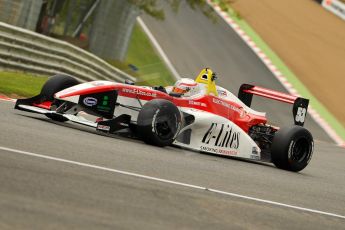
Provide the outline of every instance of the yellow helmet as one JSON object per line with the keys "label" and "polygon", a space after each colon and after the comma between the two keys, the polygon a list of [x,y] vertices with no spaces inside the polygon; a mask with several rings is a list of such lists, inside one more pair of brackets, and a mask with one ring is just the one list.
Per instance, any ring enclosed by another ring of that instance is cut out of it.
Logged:
{"label": "yellow helmet", "polygon": [[203,68],[197,77],[195,81],[198,83],[200,83],[205,84],[206,92],[206,94],[217,96],[218,96],[218,94],[215,83],[216,75],[210,68]]}

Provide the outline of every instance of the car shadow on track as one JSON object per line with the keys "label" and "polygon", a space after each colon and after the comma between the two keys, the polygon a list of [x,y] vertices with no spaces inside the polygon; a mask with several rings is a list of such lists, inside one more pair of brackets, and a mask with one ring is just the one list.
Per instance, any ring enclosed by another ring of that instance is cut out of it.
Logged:
{"label": "car shadow on track", "polygon": [[264,166],[268,167],[275,168],[271,163],[263,161],[256,161],[248,159],[239,158],[232,156],[227,156],[215,154],[204,152],[198,152],[205,155],[208,155],[213,156],[225,159],[229,159],[243,162],[255,164]]}
{"label": "car shadow on track", "polygon": [[[145,144],[141,140],[136,137],[131,136],[124,134],[111,134],[99,131],[91,127],[86,126],[79,124],[71,122],[60,122],[52,120],[48,118],[42,117],[38,117],[34,115],[26,114],[21,114],[17,113],[16,115],[24,117],[29,118],[43,122],[60,126],[76,130],[101,136],[115,139],[125,141],[133,141],[139,144]],[[215,158],[215,160],[220,159],[225,159],[248,163],[258,165],[269,168],[274,168],[278,170],[282,170],[275,167],[272,163],[265,161],[256,161],[248,159],[239,158],[231,156],[225,156],[211,153],[194,151],[182,148],[178,146],[170,146],[175,149],[179,149],[193,153],[198,153],[204,155],[211,156]],[[297,174],[303,175],[303,173],[299,173]],[[295,174],[295,172],[289,172]],[[155,146],[153,147],[160,148]],[[290,171],[285,171],[288,172]]]}

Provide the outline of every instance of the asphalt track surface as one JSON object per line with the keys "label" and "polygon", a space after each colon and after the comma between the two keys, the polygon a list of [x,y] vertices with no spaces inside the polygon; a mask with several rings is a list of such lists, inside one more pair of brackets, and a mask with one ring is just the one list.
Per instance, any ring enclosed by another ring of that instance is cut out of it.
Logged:
{"label": "asphalt track surface", "polygon": [[[199,229],[344,229],[345,219],[345,189],[344,180],[345,150],[335,146],[315,124],[307,121],[316,139],[314,156],[309,166],[300,173],[293,173],[277,169],[270,164],[248,162],[202,154],[171,147],[159,148],[146,145],[140,141],[114,136],[102,135],[90,128],[68,123],[57,123],[39,115],[12,110],[14,103],[0,101],[0,229]],[[159,40],[179,72],[188,75],[207,65],[216,69],[220,76],[219,83],[228,85],[232,91],[244,80],[256,81],[280,90],[279,85],[261,64],[232,33],[222,22],[202,31],[209,21],[201,14],[183,7],[177,16],[175,25],[172,21],[172,14],[168,13],[166,21],[161,24],[145,19],[149,27]],[[202,55],[195,40],[202,35],[210,39],[206,52],[210,51],[213,45],[216,52]],[[227,52],[219,47],[220,42],[213,42],[212,37],[221,37],[220,32],[224,33],[223,41],[235,44],[227,45],[234,52]],[[281,112],[279,107],[270,110],[275,118],[288,122],[290,117]],[[174,28],[176,35],[171,41],[180,43],[169,51],[169,41],[165,41]],[[234,78],[228,76],[226,68],[233,70]],[[228,65],[218,63],[226,56]],[[186,31],[194,24],[194,33]],[[249,77],[254,74],[267,80]],[[166,34],[159,32],[165,26]],[[180,58],[177,52],[181,49]],[[181,34],[184,29],[187,34]]]}

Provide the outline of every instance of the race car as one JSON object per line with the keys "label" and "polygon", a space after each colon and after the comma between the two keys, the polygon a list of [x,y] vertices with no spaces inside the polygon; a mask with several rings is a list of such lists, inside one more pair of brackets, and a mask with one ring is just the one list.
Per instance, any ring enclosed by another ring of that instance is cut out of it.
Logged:
{"label": "race car", "polygon": [[[70,121],[93,127],[99,131],[110,133],[127,133],[131,136],[139,138],[149,144],[162,147],[172,145],[196,151],[251,160],[272,162],[276,167],[287,170],[297,172],[305,168],[311,160],[314,146],[313,138],[310,132],[303,127],[308,108],[309,100],[307,99],[244,83],[240,88],[237,97],[229,91],[216,85],[216,75],[210,68],[204,68],[195,80],[183,78],[177,81],[174,86],[162,87],[137,86],[132,82],[121,83],[106,81],[96,81],[81,83],[71,76],[60,74],[50,77],[43,87],[39,95],[25,99],[18,99],[15,105],[15,109],[43,114],[52,119],[61,122]],[[294,120],[294,125],[280,128],[269,124],[265,113],[250,108],[253,95],[259,96],[292,104],[292,113]],[[96,119],[86,119],[83,114],[95,115]]]}

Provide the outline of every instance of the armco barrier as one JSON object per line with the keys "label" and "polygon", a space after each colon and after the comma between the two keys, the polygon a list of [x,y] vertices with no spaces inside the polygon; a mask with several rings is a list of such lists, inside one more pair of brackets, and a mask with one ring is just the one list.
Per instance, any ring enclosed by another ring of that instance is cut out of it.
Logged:
{"label": "armco barrier", "polygon": [[72,75],[84,81],[97,80],[123,81],[127,78],[135,82],[135,78],[112,66],[103,60],[92,54],[85,51],[66,42],[38,34],[31,31],[20,28],[4,23],[0,22],[0,68],[26,71],[31,73],[49,75],[60,73],[64,73]]}

